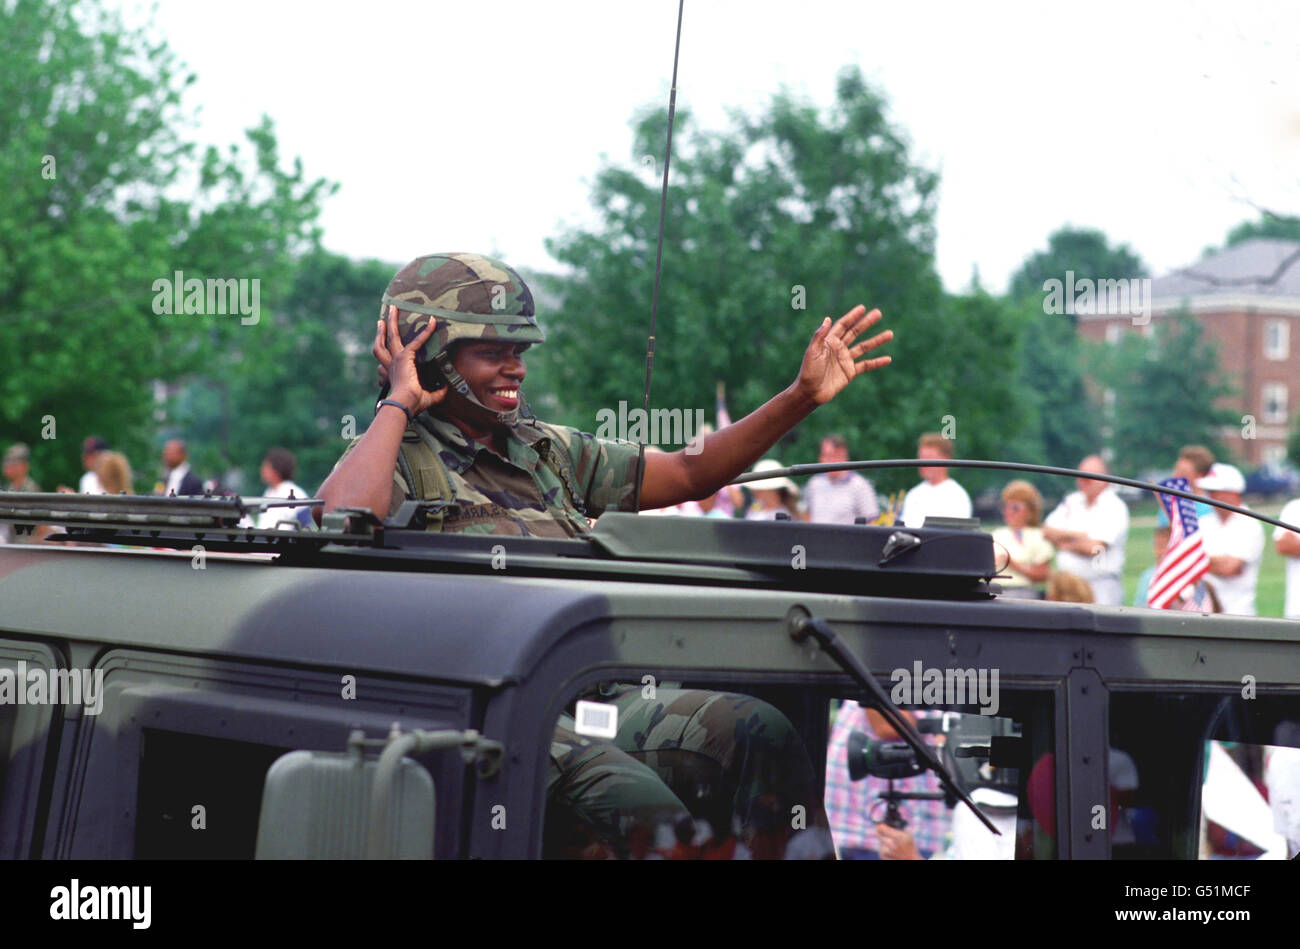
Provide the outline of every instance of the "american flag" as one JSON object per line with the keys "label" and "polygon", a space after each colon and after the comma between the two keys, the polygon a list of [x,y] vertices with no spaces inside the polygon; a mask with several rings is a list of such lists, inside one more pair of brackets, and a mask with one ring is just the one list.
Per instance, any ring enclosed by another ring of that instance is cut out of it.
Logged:
{"label": "american flag", "polygon": [[[1148,607],[1165,609],[1188,587],[1194,584],[1209,570],[1209,560],[1203,548],[1194,502],[1188,499],[1160,493],[1158,497],[1170,522],[1170,536],[1168,546],[1151,579],[1148,590]],[[1185,491],[1191,490],[1186,478],[1170,478],[1160,482],[1160,486]]]}

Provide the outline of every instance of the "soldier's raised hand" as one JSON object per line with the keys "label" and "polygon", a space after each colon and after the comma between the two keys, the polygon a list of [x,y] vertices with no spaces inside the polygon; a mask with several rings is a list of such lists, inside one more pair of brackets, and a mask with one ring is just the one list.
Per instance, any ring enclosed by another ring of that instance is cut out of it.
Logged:
{"label": "soldier's raised hand", "polygon": [[836,395],[857,375],[888,365],[892,361],[890,355],[864,359],[860,358],[892,339],[893,331],[887,330],[855,345],[854,340],[881,320],[880,310],[867,311],[864,305],[858,305],[832,324],[830,317],[826,318],[813,336],[805,353],[796,385],[802,394],[817,404],[824,404]]}

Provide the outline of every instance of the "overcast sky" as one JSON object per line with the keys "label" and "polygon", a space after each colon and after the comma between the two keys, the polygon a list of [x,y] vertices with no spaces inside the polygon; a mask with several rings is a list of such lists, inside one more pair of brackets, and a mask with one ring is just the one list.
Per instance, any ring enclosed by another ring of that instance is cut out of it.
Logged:
{"label": "overcast sky", "polygon": [[[985,287],[1002,290],[1010,273],[1062,224],[1095,227],[1132,246],[1157,274],[1190,262],[1258,206],[1300,214],[1300,2],[887,3],[804,0],[783,3],[686,0],[677,98],[705,128],[723,128],[727,108],[761,109],[781,83],[829,107],[838,69],[855,62],[888,98],[893,121],[911,137],[914,157],[941,172],[936,263],[948,289],[962,289],[977,268]],[[436,250],[495,251],[517,267],[553,269],[542,242],[564,224],[589,220],[589,184],[602,159],[630,160],[630,117],[639,106],[667,102],[677,4],[671,0],[583,2],[315,2],[230,0],[219,5],[162,0],[153,29],[199,76],[186,101],[199,109],[198,141],[226,145],[267,112],[276,122],[283,156],[302,156],[307,173],[341,183],[322,213],[326,246],[347,255],[401,261]],[[148,21],[147,9],[137,0],[116,0],[134,25]]]}

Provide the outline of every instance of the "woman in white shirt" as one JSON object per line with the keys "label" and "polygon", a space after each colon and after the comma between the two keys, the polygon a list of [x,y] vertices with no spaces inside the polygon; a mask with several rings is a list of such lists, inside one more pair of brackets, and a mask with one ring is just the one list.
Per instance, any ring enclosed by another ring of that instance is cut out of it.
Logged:
{"label": "woman in white shirt", "polygon": [[1037,599],[1042,597],[1042,583],[1047,580],[1055,548],[1046,540],[1040,527],[1042,508],[1041,496],[1035,487],[1027,481],[1017,480],[1009,483],[1002,492],[1002,508],[1005,525],[992,532],[993,541],[1007,552],[1008,560],[1001,573],[1009,576],[998,580],[1005,596]]}
{"label": "woman in white shirt", "polygon": [[[268,498],[306,498],[311,496],[291,480],[296,470],[296,459],[292,453],[282,448],[272,448],[266,454],[261,464],[260,477],[269,486],[262,496]],[[304,512],[309,513],[310,507],[274,507],[261,512],[257,518],[257,529],[292,529],[293,525],[285,522],[304,522]]]}

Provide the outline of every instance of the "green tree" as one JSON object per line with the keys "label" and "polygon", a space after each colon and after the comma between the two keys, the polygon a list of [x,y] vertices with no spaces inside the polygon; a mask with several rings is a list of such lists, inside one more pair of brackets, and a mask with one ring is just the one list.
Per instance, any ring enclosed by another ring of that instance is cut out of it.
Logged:
{"label": "green tree", "polygon": [[1232,228],[1225,240],[1225,247],[1230,247],[1254,238],[1273,238],[1300,241],[1300,217],[1289,215],[1282,215],[1271,212],[1261,212],[1260,218],[1252,221],[1244,221]]}
{"label": "green tree", "polygon": [[1103,412],[1103,422],[1110,430],[1110,442],[1115,454],[1115,470],[1137,476],[1154,466],[1171,464],[1182,444],[1203,443],[1221,457],[1227,455],[1218,434],[1221,427],[1238,423],[1238,413],[1218,406],[1218,400],[1235,392],[1220,376],[1218,353],[1213,343],[1205,340],[1200,325],[1183,313],[1157,325],[1150,337],[1130,332],[1114,344],[1099,343],[1088,346],[1090,375],[1100,386],[1113,392],[1113,404]]}
{"label": "green tree", "polygon": [[[1027,392],[1033,393],[1035,409],[1032,423],[1036,430],[1036,461],[1062,467],[1075,467],[1082,458],[1100,448],[1100,431],[1097,424],[1096,407],[1084,383],[1081,341],[1070,321],[1062,316],[1051,316],[1021,304],[1027,316],[1019,380]],[[1053,489],[1059,488],[1059,481],[1053,480]]]}
{"label": "green tree", "polygon": [[[359,303],[350,262],[318,250],[320,204],[336,187],[323,180],[308,180],[298,159],[290,170],[282,169],[272,123],[266,117],[246,134],[253,154],[248,159],[239,145],[230,145],[224,155],[209,147],[199,170],[206,207],[188,215],[183,241],[171,252],[172,268],[192,277],[256,281],[260,300],[257,317],[181,316],[167,319],[195,321],[197,332],[183,352],[173,351],[171,369],[180,389],[169,405],[163,433],[191,438],[194,467],[206,474],[226,476],[232,468],[243,472],[242,489],[257,491],[256,473],[261,455],[275,445],[299,449],[319,436],[325,416],[337,407],[337,385],[346,384],[350,367],[344,348],[364,324],[341,335],[339,306]],[[369,287],[365,310],[377,310],[376,295],[391,274],[391,269]],[[319,470],[319,459],[308,457],[300,462],[308,473]],[[357,265],[363,273],[374,275],[373,268]]]}
{"label": "green tree", "polygon": [[1147,268],[1138,256],[1125,244],[1112,246],[1102,231],[1065,226],[1050,234],[1047,249],[1032,253],[1010,279],[1009,293],[1014,299],[1037,298],[1041,301],[1045,292],[1043,284],[1050,279],[1065,281],[1067,271],[1072,271],[1076,280],[1121,279],[1149,276]]}
{"label": "green tree", "polygon": [[[1029,396],[1018,371],[1025,358],[1024,345],[1031,323],[1024,310],[1005,298],[995,297],[976,286],[961,295],[946,295],[943,308],[948,320],[963,326],[966,338],[979,340],[979,348],[969,353],[951,351],[946,356],[952,392],[962,393],[953,426],[958,457],[1034,462],[1040,460],[1041,452],[1037,436],[1041,407]],[[1006,473],[973,469],[953,470],[953,474],[973,496],[984,489],[1000,488],[1012,477]],[[932,425],[930,430],[942,431],[943,425]],[[966,394],[980,392],[978,400]]]}
{"label": "green tree", "polygon": [[[1143,261],[1126,245],[1112,246],[1101,231],[1068,227],[1060,228],[1049,237],[1047,249],[1032,253],[1011,277],[1008,294],[1026,318],[1020,381],[1031,395],[1035,409],[1032,422],[1037,431],[1032,440],[1038,447],[1033,460],[1056,466],[1074,467],[1083,457],[1099,450],[1101,433],[1097,424],[1097,410],[1083,379],[1084,358],[1073,315],[1050,315],[1044,310],[1045,283],[1050,280],[1065,281],[1067,271],[1073,272],[1075,280],[1120,279],[1147,275]],[[1060,479],[1037,480],[1049,493],[1060,493]]]}
{"label": "green tree", "polygon": [[[1016,395],[988,382],[1015,373],[1012,315],[982,294],[960,301],[945,297],[932,262],[937,175],[911,161],[905,135],[886,119],[886,104],[854,68],[841,73],[829,115],[784,92],[759,116],[735,115],[726,131],[697,129],[687,112],[678,112],[665,236],[652,407],[713,410],[715,381],[725,381],[733,418],[752,410],[792,380],[809,339],[825,314],[837,317],[859,302],[881,309],[897,337],[887,348],[894,364],[857,381],[771,453],[787,463],[814,461],[819,437],[834,430],[847,435],[854,457],[912,457],[919,432],[943,428],[945,415],[954,417],[959,440],[1017,429],[1021,417]],[[666,112],[652,108],[634,122],[633,164],[604,166],[594,180],[595,228],[570,230],[547,245],[570,272],[547,282],[546,290],[560,299],[562,318],[542,319],[550,337],[533,360],[544,391],[554,396],[558,418],[590,432],[599,409],[641,405],[659,206],[658,177],[643,156],[662,157]],[[915,471],[880,475],[886,489],[916,481]]]}
{"label": "green tree", "polygon": [[166,355],[170,338],[191,335],[187,328],[160,327],[149,308],[151,281],[165,269],[172,205],[157,197],[176,180],[190,148],[178,138],[181,91],[192,81],[165,48],[123,28],[118,17],[93,3],[73,4],[20,0],[0,6],[0,181],[6,194],[0,205],[0,441],[22,438],[33,445],[33,468],[45,486],[72,481],[80,473],[78,439],[92,432],[107,434],[137,458],[148,443],[150,384]]}
{"label": "green tree", "polygon": [[88,433],[104,434],[133,461],[138,472],[149,467],[156,450],[153,384],[203,371],[225,379],[246,352],[263,352],[274,329],[273,321],[250,327],[234,317],[159,314],[155,284],[181,270],[185,278],[258,279],[263,306],[287,298],[295,256],[315,245],[318,207],[332,186],[305,178],[300,164],[282,171],[269,119],[247,133],[255,156],[249,167],[237,146],[199,156],[177,131],[187,126],[181,93],[193,80],[165,46],[123,26],[120,17],[94,0],[72,3],[13,0],[0,6],[0,180],[6,192],[0,207],[0,442],[20,438],[33,444],[34,468],[43,484],[73,483],[80,471],[78,443]]}
{"label": "green tree", "polygon": [[312,492],[325,477],[346,446],[345,432],[362,433],[369,422],[378,377],[369,347],[381,292],[399,266],[376,261],[356,261],[325,251],[314,251],[297,261],[286,298],[269,316],[259,344],[240,347],[241,358],[223,374],[197,374],[175,404],[175,418],[181,429],[193,435],[199,468],[217,473],[238,469],[240,491],[254,495],[262,488],[257,472],[266,450],[277,445],[295,452],[299,467],[295,481]]}

